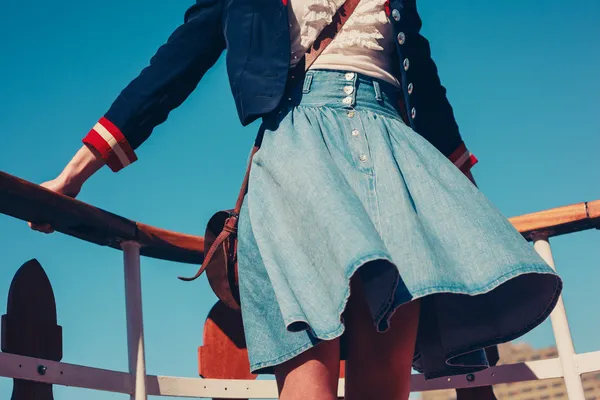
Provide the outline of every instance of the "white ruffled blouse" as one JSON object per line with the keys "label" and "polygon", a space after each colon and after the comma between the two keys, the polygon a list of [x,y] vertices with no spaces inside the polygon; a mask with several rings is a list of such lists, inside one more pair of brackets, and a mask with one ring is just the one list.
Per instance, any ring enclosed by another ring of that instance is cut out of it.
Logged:
{"label": "white ruffled blouse", "polygon": [[[385,12],[385,6],[386,0],[361,0],[353,13],[333,41],[314,63],[311,69],[329,69],[353,71],[384,80],[399,86],[397,79],[393,75],[393,29]],[[318,36],[322,29],[330,23],[338,8],[343,4],[345,0],[291,0],[288,5],[292,48],[292,66],[296,64]]]}

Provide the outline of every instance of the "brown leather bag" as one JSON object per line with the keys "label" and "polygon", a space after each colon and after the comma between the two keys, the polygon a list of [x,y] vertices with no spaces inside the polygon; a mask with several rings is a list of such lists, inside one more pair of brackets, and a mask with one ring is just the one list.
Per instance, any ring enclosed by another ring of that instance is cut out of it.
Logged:
{"label": "brown leather bag", "polygon": [[[237,226],[242,203],[247,191],[252,158],[259,148],[257,144],[253,149],[242,186],[234,209],[217,212],[208,222],[204,239],[204,259],[202,265],[195,275],[191,278],[179,277],[182,281],[192,281],[196,279],[205,271],[211,288],[220,300],[232,309],[240,309],[237,261]],[[355,9],[360,0],[347,0],[337,11],[329,25],[325,27],[306,54],[303,63],[299,63],[299,67],[304,67],[302,72],[306,71],[334,38]]]}

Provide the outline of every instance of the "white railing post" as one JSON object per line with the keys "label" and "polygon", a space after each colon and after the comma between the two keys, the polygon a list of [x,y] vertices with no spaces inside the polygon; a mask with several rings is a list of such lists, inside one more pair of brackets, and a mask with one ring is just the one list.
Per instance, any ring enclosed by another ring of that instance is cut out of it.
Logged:
{"label": "white railing post", "polygon": [[[551,321],[560,362],[563,370],[564,380],[569,400],[585,400],[584,392],[581,377],[575,356],[575,351],[563,301],[561,294],[554,310],[551,315]],[[543,259],[555,270],[556,270],[547,234],[540,234],[534,237],[534,248]]]}
{"label": "white railing post", "polygon": [[140,258],[140,246],[138,242],[129,241],[122,243],[122,247],[124,256],[124,268],[126,303],[127,334],[129,371],[133,380],[133,387],[134,391],[130,398],[133,400],[147,400],[146,379],[146,371],[144,341],[141,283]]}

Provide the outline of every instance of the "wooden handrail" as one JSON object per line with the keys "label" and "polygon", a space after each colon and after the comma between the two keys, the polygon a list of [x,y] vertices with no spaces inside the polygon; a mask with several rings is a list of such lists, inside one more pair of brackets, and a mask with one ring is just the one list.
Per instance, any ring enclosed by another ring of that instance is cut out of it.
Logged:
{"label": "wooden handrail", "polygon": [[203,260],[204,239],[201,237],[165,230],[130,220],[72,198],[48,190],[40,186],[5,173],[0,172],[0,212],[22,220],[40,223],[49,223],[56,231],[100,245],[121,249],[121,243],[127,241],[135,241],[141,244],[141,254],[150,257],[186,263],[200,264]]}
{"label": "wooden handrail", "polygon": [[[97,244],[120,249],[123,241],[135,241],[141,244],[141,254],[150,257],[185,263],[201,264],[203,260],[204,238],[162,229],[130,220],[72,198],[56,193],[29,182],[0,171],[0,213],[15,217],[24,221],[50,223],[56,231]],[[527,240],[533,240],[536,235],[541,234],[550,237],[600,227],[600,200],[596,200],[552,209],[511,218],[509,220]]]}
{"label": "wooden handrail", "polygon": [[510,218],[508,219],[515,227],[528,240],[532,241],[537,234],[545,235],[549,237],[562,235],[574,232],[586,230],[600,227],[600,200],[584,202]]}

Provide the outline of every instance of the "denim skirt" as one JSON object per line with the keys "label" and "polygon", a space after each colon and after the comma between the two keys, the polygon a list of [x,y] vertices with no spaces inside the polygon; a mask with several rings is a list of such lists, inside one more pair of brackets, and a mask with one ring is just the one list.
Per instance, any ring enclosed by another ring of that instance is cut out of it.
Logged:
{"label": "denim skirt", "polygon": [[263,119],[261,147],[253,158],[249,186],[240,217],[238,258],[241,305],[251,370],[256,373],[270,373],[274,367],[321,343],[344,335],[343,313],[350,293],[350,278],[358,272],[371,313],[374,329],[382,332],[389,328],[390,317],[399,306],[420,298],[421,312],[413,367],[430,378],[474,372],[488,366],[483,348],[518,338],[541,323],[551,312],[562,289],[562,281],[487,198],[452,163],[433,146],[404,123],[397,110],[398,89],[386,83],[353,72],[316,70],[308,72],[303,81],[288,90],[280,108]]}

